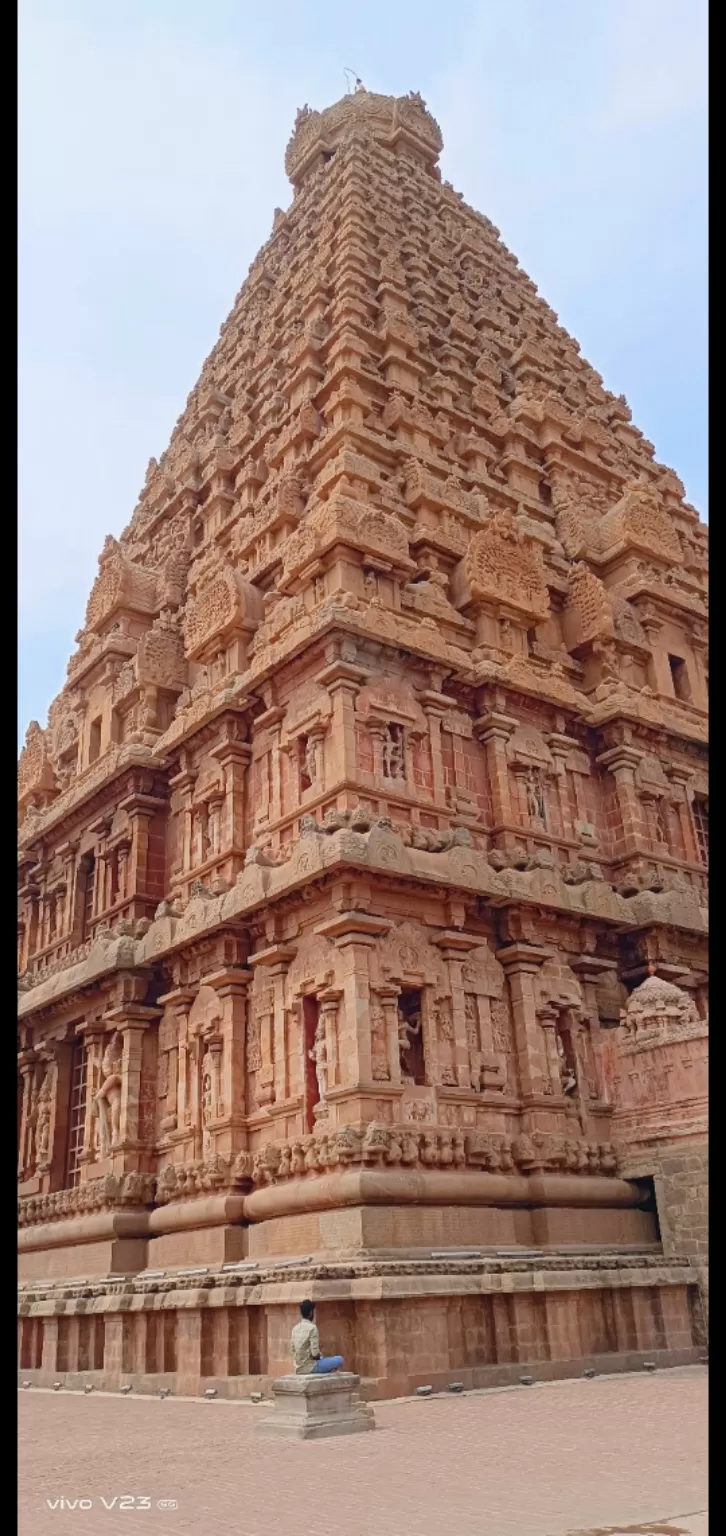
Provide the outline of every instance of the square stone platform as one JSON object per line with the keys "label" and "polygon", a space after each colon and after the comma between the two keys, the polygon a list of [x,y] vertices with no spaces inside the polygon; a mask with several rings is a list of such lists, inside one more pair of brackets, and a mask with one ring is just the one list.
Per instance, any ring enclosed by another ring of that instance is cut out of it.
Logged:
{"label": "square stone platform", "polygon": [[346,1435],[376,1429],[373,1410],[359,1397],[360,1377],[354,1373],[339,1371],[326,1375],[289,1375],[277,1379],[272,1383],[274,1410],[272,1417],[261,1420],[257,1426],[257,1432],[283,1439],[297,1440],[318,1439],[339,1435]]}

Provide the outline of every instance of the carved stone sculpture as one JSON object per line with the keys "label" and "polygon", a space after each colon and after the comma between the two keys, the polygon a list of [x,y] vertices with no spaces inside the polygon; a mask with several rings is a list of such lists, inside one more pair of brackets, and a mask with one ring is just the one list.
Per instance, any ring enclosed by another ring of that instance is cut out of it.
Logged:
{"label": "carved stone sculpture", "polygon": [[98,1120],[100,1157],[105,1158],[118,1143],[120,1134],[120,1116],[122,1089],[122,1078],[121,1074],[123,1051],[123,1039],[116,1031],[109,1040],[104,1052],[101,1064],[101,1085],[94,1099]]}

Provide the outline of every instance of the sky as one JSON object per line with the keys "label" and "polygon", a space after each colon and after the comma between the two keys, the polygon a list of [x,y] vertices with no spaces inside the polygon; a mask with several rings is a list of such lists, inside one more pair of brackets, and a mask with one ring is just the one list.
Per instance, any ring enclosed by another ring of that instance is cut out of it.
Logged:
{"label": "sky", "polygon": [[298,107],[324,108],[344,94],[346,66],[381,94],[420,91],[443,131],[442,176],[499,227],[503,239],[611,390],[627,397],[636,423],[685,484],[688,499],[707,517],[706,443],[706,0],[374,0],[271,0],[122,0],[19,0],[19,739],[32,718],[45,723],[48,705],[62,686],[106,534],[118,535],[131,516],[151,457],[159,457],[256,253],[270,235],[274,210],[291,202],[282,158]]}

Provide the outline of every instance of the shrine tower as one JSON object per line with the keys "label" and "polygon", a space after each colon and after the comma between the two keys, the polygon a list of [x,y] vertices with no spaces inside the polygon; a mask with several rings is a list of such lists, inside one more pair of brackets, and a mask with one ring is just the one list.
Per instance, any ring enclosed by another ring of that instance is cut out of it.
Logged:
{"label": "shrine tower", "polygon": [[418,94],[394,98],[359,90],[324,111],[300,111],[284,158],[294,195],[253,264],[161,458],[152,461],[127,529],[106,541],[75,652],[45,728],[32,723],[20,761],[19,1071],[20,1359],[23,1378],[239,1394],[288,1367],[290,1330],[301,1296],[316,1296],[325,1340],[381,1394],[452,1377],[480,1386],[532,1368],[562,1376],[604,1356],[612,1366],[696,1358],[704,1340],[707,786],[706,533],[682,488],[562,327],[491,225],[440,177],[441,131]]}

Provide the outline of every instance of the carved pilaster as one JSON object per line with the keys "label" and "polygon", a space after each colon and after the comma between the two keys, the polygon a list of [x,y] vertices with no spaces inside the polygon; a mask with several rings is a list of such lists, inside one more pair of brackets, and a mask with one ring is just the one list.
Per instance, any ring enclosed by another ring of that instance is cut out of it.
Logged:
{"label": "carved pilaster", "polygon": [[341,1086],[351,1087],[372,1082],[371,1026],[370,952],[378,937],[389,930],[390,922],[359,912],[347,912],[317,927],[315,932],[333,940],[340,952],[343,989],[340,1029]]}
{"label": "carved pilaster", "polygon": [[113,1172],[134,1171],[148,1168],[151,1151],[150,1126],[143,1124],[147,1101],[142,1101],[142,1079],[147,1086],[147,1095],[155,1083],[156,1071],[155,1042],[150,1033],[151,1027],[160,1016],[160,1009],[133,1003],[124,1003],[104,1014],[104,1021],[118,1031],[123,1041],[121,1069],[121,1092],[118,1148],[112,1148]]}
{"label": "carved pilaster", "polygon": [[214,1110],[214,1150],[216,1154],[231,1160],[245,1145],[245,1119],[247,1112],[246,1054],[247,1014],[249,1003],[249,989],[253,976],[253,971],[237,967],[206,976],[204,983],[216,992],[221,1006],[221,1017],[217,1026],[217,1035],[209,1038],[209,1046],[215,1075],[213,1100]]}
{"label": "carved pilaster", "polygon": [[485,748],[488,775],[491,794],[494,826],[495,831],[503,825],[511,826],[514,820],[512,807],[509,768],[506,752],[507,743],[518,722],[500,712],[490,710],[476,720],[474,728],[477,737]]}
{"label": "carved pilaster", "polygon": [[263,968],[263,984],[255,999],[260,1028],[261,1068],[258,1077],[258,1103],[262,1108],[265,1104],[280,1103],[289,1096],[286,1028],[285,987],[288,967],[297,952],[294,947],[277,944],[250,956],[250,966]]}
{"label": "carved pilaster", "polygon": [[541,964],[547,957],[547,951],[528,944],[513,944],[497,952],[496,958],[504,968],[510,992],[520,1078],[524,1100],[536,1098],[543,1094],[548,1078],[542,1035],[537,1016],[537,1004],[535,980]]}

